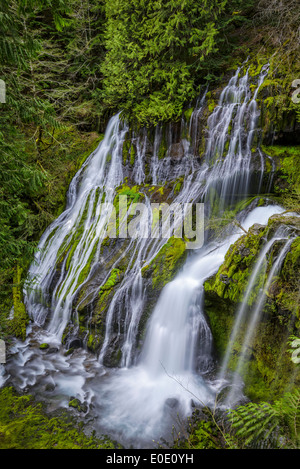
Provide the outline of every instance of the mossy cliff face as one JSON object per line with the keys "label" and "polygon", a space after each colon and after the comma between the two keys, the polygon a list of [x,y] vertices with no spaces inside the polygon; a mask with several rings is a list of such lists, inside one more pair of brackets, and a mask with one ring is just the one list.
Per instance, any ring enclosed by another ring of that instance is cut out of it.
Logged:
{"label": "mossy cliff face", "polygon": [[[125,278],[128,265],[133,260],[134,248],[130,243],[129,239],[107,239],[103,243],[101,247],[100,259],[92,271],[91,275],[83,283],[73,303],[73,313],[72,320],[65,330],[63,342],[69,348],[76,346],[85,346],[91,351],[98,354],[101,349],[105,337],[106,319],[108,310],[120,285]],[[160,292],[166,283],[172,280],[182,265],[186,256],[186,245],[182,239],[171,237],[166,243],[151,262],[143,267],[141,273],[143,281],[143,288],[145,293],[143,314],[140,320],[138,329],[137,346],[139,347],[144,336],[147,321],[154,307]],[[110,336],[110,342],[105,359],[105,366],[118,366],[121,358],[121,347],[124,333],[122,317],[121,320],[114,319]],[[120,310],[126,311],[125,305],[115,304]],[[154,196],[157,201],[156,187],[151,187]],[[133,194],[138,194],[131,188]]]}
{"label": "mossy cliff face", "polygon": [[[131,204],[144,202],[146,197],[149,203],[159,204],[166,202],[170,205],[181,189],[183,182],[183,176],[177,175],[181,162],[180,158],[175,158],[173,153],[169,154],[176,178],[172,179],[172,170],[164,184],[150,184],[147,178],[152,156],[150,139],[145,146],[145,181],[138,185],[133,180],[134,158],[130,163],[130,156],[137,154],[131,148],[136,148],[136,139],[131,136],[132,140],[125,139],[123,146],[123,163],[126,176],[123,183],[117,188],[115,198],[113,203],[116,210],[116,238],[107,238],[101,241],[101,247],[99,253],[96,248],[92,257],[81,271],[78,281],[78,289],[72,305],[72,313],[70,321],[64,332],[63,341],[67,348],[71,349],[76,346],[83,346],[97,354],[101,351],[106,332],[107,314],[112,303],[114,308],[122,311],[123,317],[113,314],[113,321],[111,325],[110,340],[104,362],[105,366],[118,366],[121,358],[121,348],[124,337],[124,325],[126,308],[126,304],[120,304],[123,300],[115,300],[115,296],[122,283],[130,274],[130,269],[134,262],[137,254],[134,241],[129,238],[122,238],[119,231],[121,224],[119,205],[120,197],[127,196],[127,210]],[[153,261],[142,269],[143,287],[146,293],[145,302],[145,310],[140,321],[137,342],[139,343],[144,334],[147,320],[157,299],[158,294],[166,283],[172,279],[185,258],[185,242],[178,238],[170,238],[166,243]],[[59,261],[57,265],[57,274],[54,278],[53,285],[61,272],[62,268],[67,269],[72,262],[72,258],[80,232],[80,227],[71,241],[66,240],[59,252]],[[84,223],[84,209],[80,226]],[[132,217],[128,216],[127,222],[130,223]],[[146,252],[149,248],[149,242],[145,247]]]}
{"label": "mossy cliff face", "polygon": [[8,329],[10,333],[21,340],[25,340],[26,336],[26,328],[29,322],[29,319],[23,300],[21,285],[21,279],[22,271],[19,265],[15,269],[14,279],[13,292],[13,319],[9,323]]}
{"label": "mossy cliff face", "polygon": [[[248,69],[248,73],[254,87],[257,79],[263,67],[268,66],[268,72],[260,88],[257,96],[257,100],[260,110],[260,114],[258,126],[260,130],[260,140],[266,145],[300,145],[300,122],[299,105],[294,97],[300,96],[298,95],[294,81],[300,77],[300,66],[298,58],[299,52],[299,48],[292,47],[288,40],[282,47],[278,47],[278,44],[267,44],[268,41],[261,40],[265,32],[263,31],[249,39],[248,48],[244,50],[245,58],[244,66]],[[241,63],[242,48],[238,53],[233,56],[228,66],[229,69],[235,70]]]}
{"label": "mossy cliff face", "polygon": [[41,403],[36,403],[31,395],[19,395],[10,387],[5,387],[0,390],[0,449],[115,449],[119,447],[107,438],[97,438],[93,435],[89,436],[86,435],[82,424],[78,422],[64,411],[51,415],[47,415]]}
{"label": "mossy cliff face", "polygon": [[293,84],[294,80],[298,78],[300,71],[299,63],[296,53],[292,52],[289,54],[278,54],[272,57],[269,61],[269,72],[267,77],[260,90],[259,97],[262,112],[261,119],[262,136],[265,144],[273,143],[283,145],[291,145],[300,144],[300,124],[299,107],[296,102],[292,98],[294,89]]}
{"label": "mossy cliff face", "polygon": [[184,263],[187,255],[186,244],[182,239],[173,237],[168,240],[168,241],[160,250],[154,259],[147,265],[142,268],[142,276],[144,280],[146,298],[145,299],[145,308],[139,325],[138,342],[141,343],[146,329],[146,324],[157,301],[160,293],[164,286],[173,279]]}
{"label": "mossy cliff face", "polygon": [[300,174],[299,170],[300,162],[300,145],[288,146],[278,145],[263,146],[262,148],[265,154],[271,156],[275,171],[274,169],[272,191],[282,205],[288,209],[298,212],[300,212]]}
{"label": "mossy cliff face", "polygon": [[[252,399],[272,399],[284,391],[289,385],[295,369],[290,359],[290,354],[288,350],[288,339],[291,334],[299,334],[300,321],[299,304],[300,244],[300,223],[298,218],[291,216],[273,216],[266,227],[255,225],[230,248],[219,271],[204,283],[205,295],[205,310],[208,317],[219,359],[224,355],[234,323],[235,317],[244,295],[250,276],[262,247],[273,235],[280,226],[290,228],[291,236],[295,237],[283,262],[280,271],[275,275],[267,292],[261,320],[257,326],[251,346],[251,354],[243,373],[246,395]],[[246,306],[246,319],[242,325],[233,345],[231,359],[229,365],[230,369],[234,370],[242,347],[244,334],[247,329],[254,307],[275,259],[283,245],[283,241],[278,240],[274,243],[266,255],[264,267],[257,279]],[[299,383],[299,375],[294,382]]]}
{"label": "mossy cliff face", "polygon": [[[179,171],[184,155],[184,141],[191,143],[194,159],[194,167],[200,164],[205,150],[205,128],[208,117],[216,106],[223,86],[208,92],[203,110],[197,116],[197,126],[193,120],[193,108],[188,108],[184,114],[184,122],[162,124],[158,139],[155,128],[131,128],[126,135],[123,146],[122,158],[125,181],[117,190],[117,195],[127,195],[128,203],[142,202],[146,196],[154,203],[166,202],[170,204],[183,187],[184,177]],[[78,280],[78,290],[73,302],[71,319],[64,333],[63,342],[68,347],[81,345],[96,353],[100,350],[104,340],[107,311],[124,277],[130,259],[133,253],[128,248],[128,239],[106,239],[102,244],[99,259],[95,259],[95,251],[82,270]],[[236,251],[230,251],[226,257],[220,280],[210,285],[210,294],[215,296],[215,303],[221,302],[226,332],[230,330],[233,320],[233,307],[240,301],[257,253],[262,245],[265,234],[264,228],[256,227],[253,236],[243,240]],[[141,270],[146,293],[145,302],[145,309],[140,322],[138,343],[141,343],[147,321],[157,300],[158,294],[166,283],[172,279],[184,261],[186,255],[183,240],[173,239],[168,241],[153,261]],[[282,154],[275,159],[276,169],[274,176],[274,166],[269,157],[269,148],[266,144],[263,152],[265,171],[262,191],[266,193],[270,186],[270,175],[281,178],[284,183],[278,168],[287,168],[288,164]],[[66,240],[66,246],[61,246],[60,259],[57,265],[57,275],[52,278],[54,282],[60,274],[64,259],[67,255],[66,269],[71,264],[73,253],[81,235],[80,228],[72,240]],[[164,184],[152,184],[151,166],[155,144],[159,163],[168,161]],[[115,333],[111,347],[112,358],[107,365],[116,367],[120,358],[120,340],[116,338],[124,326],[114,324]],[[133,179],[139,151],[141,151],[141,141],[144,146],[145,179],[138,186]],[[257,79],[262,68],[268,61],[267,56],[249,61],[249,73],[255,89]],[[254,188],[261,171],[261,155],[255,147],[252,154],[254,179],[253,184]],[[267,83],[258,95],[261,106],[267,108],[270,89]],[[227,340],[224,334],[218,333],[215,338],[219,348],[224,349]],[[238,210],[233,207],[227,218],[234,218]],[[264,139],[267,144],[270,131],[266,126],[264,133]],[[116,196],[114,203],[118,214],[118,201]],[[261,119],[261,123],[265,122],[266,112]],[[215,327],[218,328],[219,320],[215,319]],[[231,73],[224,78],[225,85]],[[75,170],[76,165],[74,162],[71,173]],[[117,231],[121,220],[117,219]],[[190,135],[191,130],[195,131],[196,135]],[[213,325],[213,314],[211,320]]]}

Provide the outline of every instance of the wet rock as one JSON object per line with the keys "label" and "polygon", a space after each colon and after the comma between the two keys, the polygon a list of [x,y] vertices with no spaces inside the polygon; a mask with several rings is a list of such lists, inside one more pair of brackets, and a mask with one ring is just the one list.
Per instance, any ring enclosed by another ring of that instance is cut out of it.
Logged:
{"label": "wet rock", "polygon": [[245,246],[243,243],[240,247],[239,245],[238,251],[239,255],[243,258],[249,256],[251,251],[250,252],[250,248]]}
{"label": "wet rock", "polygon": [[69,348],[64,354],[64,356],[68,356],[72,354],[74,352],[74,348]]}
{"label": "wet rock", "polygon": [[177,406],[178,408],[179,403],[178,399],[174,398],[168,398],[167,400],[166,398],[165,405],[172,409],[176,408]]}
{"label": "wet rock", "polygon": [[55,387],[55,384],[53,383],[47,383],[45,387],[45,391],[50,392],[54,391]]}
{"label": "wet rock", "polygon": [[69,349],[74,349],[83,347],[82,346],[82,342],[80,338],[76,338],[72,339],[69,343]]}
{"label": "wet rock", "polygon": [[47,351],[48,355],[49,354],[57,353],[59,350],[59,348],[55,347],[50,347]]}
{"label": "wet rock", "polygon": [[39,348],[42,350],[46,350],[49,349],[49,344],[45,343],[41,343],[43,344],[40,344]]}
{"label": "wet rock", "polygon": [[220,276],[219,277],[221,282],[227,285],[230,284],[231,280],[228,276],[224,274],[220,274]]}
{"label": "wet rock", "polygon": [[265,226],[257,223],[255,223],[249,230],[252,234],[257,235],[259,235],[261,231],[265,229]]}
{"label": "wet rock", "polygon": [[181,159],[184,155],[184,148],[181,142],[173,144],[169,147],[169,156],[173,159]]}
{"label": "wet rock", "polygon": [[69,407],[72,407],[76,409],[80,412],[86,413],[88,411],[88,407],[87,403],[83,402],[82,403],[79,399],[72,396],[69,401]]}

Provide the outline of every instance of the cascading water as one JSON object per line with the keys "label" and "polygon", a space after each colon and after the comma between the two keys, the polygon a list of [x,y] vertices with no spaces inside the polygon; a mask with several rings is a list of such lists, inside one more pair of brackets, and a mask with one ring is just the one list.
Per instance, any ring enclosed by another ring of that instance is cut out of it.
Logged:
{"label": "cascading water", "polygon": [[[119,153],[127,129],[119,129],[119,116],[115,116],[110,122],[104,138],[97,150],[90,157],[72,181],[68,194],[67,209],[62,214],[45,232],[39,245],[39,251],[29,271],[29,287],[33,280],[39,284],[38,291],[34,289],[26,294],[26,306],[34,321],[42,326],[45,322],[50,309],[51,313],[51,319],[48,329],[60,341],[64,330],[70,317],[72,300],[77,289],[79,277],[81,272],[95,248],[99,250],[98,241],[103,239],[107,222],[110,217],[109,209],[114,197],[113,189],[120,184],[123,178],[122,166]],[[68,253],[64,260],[60,276],[53,289],[55,269],[59,259],[62,246]],[[41,292],[46,303],[51,294],[51,307],[47,309],[41,301],[40,294]],[[108,172],[105,164],[108,155],[112,156]],[[101,205],[96,203],[105,195],[105,203]]]}
{"label": "cascading water", "polygon": [[[104,138],[95,152],[87,160],[70,185],[66,211],[43,233],[35,263],[30,267],[26,304],[34,324],[28,328],[28,336],[24,343],[17,342],[11,350],[12,357],[7,366],[7,372],[12,382],[22,389],[34,386],[39,395],[45,394],[53,406],[67,406],[69,397],[74,395],[89,404],[93,404],[93,414],[101,431],[110,432],[125,444],[152,445],[153,438],[170,434],[174,416],[179,414],[185,417],[192,411],[192,400],[198,400],[202,404],[213,404],[223,380],[210,380],[205,376],[213,369],[212,354],[212,337],[203,310],[203,282],[219,268],[229,247],[243,233],[236,228],[224,234],[222,242],[211,241],[198,251],[190,253],[183,269],[162,291],[149,321],[142,350],[137,354],[136,339],[139,322],[144,306],[144,292],[141,268],[155,257],[166,240],[160,237],[149,238],[150,219],[141,219],[139,237],[122,240],[121,248],[110,269],[118,266],[122,259],[128,258],[126,268],[107,311],[105,321],[105,334],[99,357],[93,356],[83,349],[79,349],[69,356],[58,353],[45,353],[31,346],[45,341],[59,348],[65,328],[75,313],[72,308],[83,281],[89,279],[102,262],[101,249],[108,225],[111,219],[118,188],[129,176],[133,184],[142,185],[145,181],[145,161],[147,149],[147,135],[133,137],[137,152],[134,165],[130,172],[122,164],[122,148],[128,129],[118,115],[111,119]],[[190,123],[191,142],[187,139],[181,140],[182,156],[175,166],[171,161],[172,132],[168,134],[168,151],[165,158],[159,158],[158,153],[162,137],[162,129],[157,126],[150,163],[152,185],[163,184],[168,180],[183,177],[182,186],[171,202],[180,204],[212,200],[208,196],[212,188],[220,200],[219,213],[224,209],[224,201],[232,202],[248,194],[251,169],[252,147],[259,113],[256,104],[256,94],[266,74],[266,69],[262,70],[255,92],[251,94],[248,75],[239,69],[221,94],[218,106],[208,120],[208,135],[205,159],[200,165],[193,156],[199,129],[196,123],[204,105],[205,95],[193,114]],[[276,206],[255,208],[241,220],[245,230],[255,223],[265,224],[270,216],[284,210]],[[112,341],[119,341],[121,353],[120,368],[105,368]],[[143,204],[149,208],[151,201],[149,195],[144,191]],[[94,296],[107,280],[107,275],[96,288]]]}
{"label": "cascading water", "polygon": [[221,94],[218,105],[208,119],[208,125],[209,129],[206,150],[206,160],[208,165],[213,166],[210,176],[210,182],[207,186],[207,191],[211,191],[212,187],[218,194],[219,202],[213,197],[211,204],[218,203],[219,213],[223,210],[225,206],[231,204],[249,192],[249,186],[252,160],[251,153],[254,138],[256,134],[259,111],[257,107],[256,98],[259,88],[267,74],[268,67],[264,66],[258,80],[258,84],[252,98],[248,81],[248,70],[245,75],[240,77],[240,70],[239,68]]}
{"label": "cascading water", "polygon": [[[259,282],[261,276],[265,275],[266,263],[266,256],[273,246],[275,242],[285,239],[285,229],[279,228],[269,241],[265,243],[260,253],[249,279],[247,287],[243,297],[243,300],[236,314],[234,324],[222,363],[219,375],[220,379],[224,379],[228,370],[228,365],[234,342],[245,319],[247,312],[249,299],[255,287]],[[255,324],[251,325],[252,333]],[[270,279],[274,274],[272,270]],[[245,339],[245,344],[250,341]],[[264,297],[264,293],[262,293],[261,297]],[[277,260],[275,265],[278,265]],[[286,244],[289,246],[290,242]],[[250,337],[248,332],[248,339]],[[245,349],[246,345],[242,348]],[[284,249],[283,253],[285,253]]]}
{"label": "cascading water", "polygon": [[282,233],[279,238],[277,232],[272,241],[273,244],[276,240],[284,241],[278,255],[269,272],[265,283],[251,312],[250,320],[243,340],[241,352],[240,351],[238,362],[234,372],[234,378],[231,384],[231,389],[226,400],[228,406],[235,402],[236,396],[241,394],[239,387],[241,383],[242,370],[246,363],[247,357],[249,354],[249,348],[255,335],[255,331],[260,319],[266,299],[268,291],[275,276],[278,272],[292,243],[295,238],[291,237],[287,237],[287,233]]}
{"label": "cascading water", "polygon": [[[118,428],[116,436],[120,441],[126,436],[145,445],[149,444],[151,438],[165,435],[166,429],[176,423],[176,415],[187,416],[192,410],[194,404],[213,406],[218,394],[226,383],[220,379],[205,378],[206,374],[212,370],[213,363],[211,354],[212,344],[212,336],[207,324],[203,309],[203,281],[216,272],[224,260],[225,255],[231,244],[244,233],[238,230],[232,232],[221,245],[213,242],[205,247],[186,264],[182,272],[163,289],[148,325],[144,346],[137,365],[126,369],[122,369],[102,384],[102,388],[99,392],[99,414],[105,415],[98,421],[101,426],[112,431]],[[255,208],[242,222],[246,230],[255,223],[266,224],[270,216],[284,211],[277,206]]]}

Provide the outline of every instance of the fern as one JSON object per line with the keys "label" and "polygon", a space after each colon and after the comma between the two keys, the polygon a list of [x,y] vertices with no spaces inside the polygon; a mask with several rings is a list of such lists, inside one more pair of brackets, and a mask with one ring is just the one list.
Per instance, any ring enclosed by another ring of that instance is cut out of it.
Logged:
{"label": "fern", "polygon": [[300,390],[296,389],[291,393],[287,393],[273,404],[267,403],[251,403],[241,406],[234,410],[230,410],[228,414],[235,436],[243,447],[258,448],[298,448],[300,441],[299,430],[300,432]]}
{"label": "fern", "polygon": [[294,337],[296,336],[291,336],[289,343],[289,345],[293,348],[289,350],[292,354],[291,359],[295,364],[299,364],[300,362],[300,338]]}

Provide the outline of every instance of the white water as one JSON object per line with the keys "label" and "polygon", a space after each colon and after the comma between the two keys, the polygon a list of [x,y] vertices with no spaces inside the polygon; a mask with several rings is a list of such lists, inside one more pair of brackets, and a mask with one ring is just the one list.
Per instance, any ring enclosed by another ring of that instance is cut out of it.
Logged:
{"label": "white water", "polygon": [[274,277],[278,272],[293,241],[293,238],[289,239],[287,237],[269,273],[265,284],[262,289],[260,294],[251,312],[251,316],[243,342],[237,365],[234,372],[234,378],[231,384],[231,389],[226,401],[228,406],[232,405],[235,401],[236,396],[241,392],[239,388],[241,381],[242,368],[245,366],[247,357],[249,353],[249,348],[251,345],[255,334],[256,328],[259,322],[263,309],[266,300],[267,294]]}
{"label": "white water", "polygon": [[[213,406],[217,394],[223,386],[223,380],[212,380],[207,377],[212,370],[212,336],[203,312],[203,282],[219,268],[229,247],[243,232],[236,230],[224,235],[222,244],[212,242],[190,257],[181,273],[163,289],[149,322],[143,347],[139,355],[136,349],[136,338],[140,317],[144,307],[144,296],[141,268],[155,256],[166,240],[149,238],[130,239],[113,266],[117,266],[123,255],[130,258],[124,277],[120,283],[107,312],[104,342],[98,358],[81,349],[75,351],[71,356],[39,350],[36,346],[43,341],[59,347],[63,331],[71,318],[73,303],[79,288],[77,281],[92,252],[96,251],[90,270],[101,260],[100,251],[104,231],[111,214],[111,206],[118,186],[124,181],[127,174],[122,162],[122,148],[127,129],[116,116],[110,121],[104,139],[72,181],[68,195],[67,209],[46,231],[41,240],[36,260],[29,272],[30,280],[36,279],[37,289],[27,291],[26,304],[35,324],[28,329],[28,336],[24,344],[17,342],[12,350],[14,356],[6,368],[13,382],[22,390],[34,386],[37,393],[47,397],[53,407],[68,406],[69,396],[75,396],[93,405],[92,414],[99,429],[111,433],[126,444],[151,446],[153,439],[168,435],[177,413],[185,418],[192,410],[192,401]],[[199,167],[193,155],[198,129],[196,123],[202,108],[196,109],[191,119],[192,145],[186,140],[182,141],[184,155],[178,164],[172,167],[169,151],[164,159],[158,159],[158,148],[162,137],[161,129],[157,128],[151,162],[153,185],[184,175],[183,186],[173,202],[183,203],[203,200],[213,186],[222,199],[232,201],[237,197],[246,196],[251,168],[251,147],[255,133],[258,114],[255,99],[258,88],[265,75],[264,70],[259,80],[257,89],[252,97],[247,73],[240,77],[239,69],[221,95],[219,104],[209,120],[209,134],[205,162]],[[131,176],[134,185],[145,181],[146,140],[144,134],[141,139],[134,137],[137,153]],[[256,208],[241,222],[246,229],[255,223],[265,224],[270,216],[283,210],[278,206]],[[106,369],[104,363],[112,340],[121,340],[121,369]],[[67,247],[59,275],[57,268],[61,246]],[[113,323],[123,324],[124,332],[114,336]],[[79,229],[83,230],[76,248],[73,252],[74,236]],[[105,196],[106,207],[101,211],[98,202]],[[172,142],[171,131],[168,136],[169,149]],[[145,193],[144,203],[149,204],[150,200]],[[141,228],[146,232],[148,228],[146,222]],[[84,213],[84,223],[79,222]]]}
{"label": "white water", "polygon": [[[203,282],[218,270],[230,245],[242,235],[243,231],[236,231],[229,236],[221,246],[213,244],[208,245],[204,250],[187,263],[183,271],[163,289],[150,320],[144,346],[137,366],[121,370],[113,374],[104,384],[100,392],[108,414],[99,421],[104,428],[119,429],[117,436],[121,439],[126,435],[134,439],[139,435],[146,441],[153,437],[159,437],[165,426],[176,423],[176,414],[185,417],[191,413],[193,401],[199,405],[208,405],[213,406],[218,393],[226,382],[220,379],[212,380],[205,378],[205,374],[211,370],[211,357],[212,337],[203,312],[202,301]],[[242,222],[246,230],[255,223],[266,224],[269,217],[284,210],[278,206],[255,208]],[[197,350],[201,360],[197,360]]]}
{"label": "white water", "polygon": [[[248,71],[241,77],[239,68],[222,92],[218,104],[208,120],[208,135],[206,149],[206,161],[212,168],[208,190],[213,186],[218,190],[220,199],[218,203],[220,213],[225,207],[225,202],[232,203],[240,197],[248,193],[251,173],[252,156],[251,152],[257,130],[257,123],[260,112],[257,107],[256,99],[258,91],[268,72],[268,66],[262,68],[255,91],[252,97],[249,87]],[[257,187],[257,194],[261,187]]]}
{"label": "white water", "polygon": [[[244,294],[242,302],[236,314],[234,324],[226,350],[222,363],[220,374],[220,379],[224,379],[226,374],[228,371],[228,365],[233,345],[242,324],[245,318],[247,311],[249,299],[261,275],[265,274],[266,264],[266,256],[276,241],[284,239],[284,233],[281,233],[279,229],[274,235],[263,247],[260,253],[253,270],[250,276],[246,290]],[[254,325],[253,324],[252,329],[253,332]]]}

